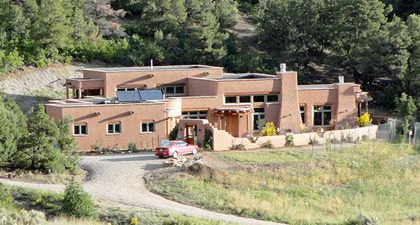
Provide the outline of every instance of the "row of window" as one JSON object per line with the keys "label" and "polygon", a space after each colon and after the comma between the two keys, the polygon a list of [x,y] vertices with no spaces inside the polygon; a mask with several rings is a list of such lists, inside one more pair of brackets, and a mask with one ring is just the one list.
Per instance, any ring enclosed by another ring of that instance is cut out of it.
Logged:
{"label": "row of window", "polygon": [[189,119],[207,119],[207,111],[186,111],[182,112],[182,118]]}
{"label": "row of window", "polygon": [[[88,134],[88,128],[87,123],[80,123],[78,124],[74,124],[73,128],[73,132],[74,136],[83,136]],[[122,130],[121,126],[121,122],[110,122],[108,123],[107,124],[107,134],[121,134]],[[140,132],[143,133],[154,133],[155,131],[155,123],[153,122],[142,122]]]}
{"label": "row of window", "polygon": [[224,104],[229,104],[248,103],[256,103],[275,102],[279,102],[279,95],[277,94],[270,94],[266,95],[226,95],[224,100],[225,100]]}
{"label": "row of window", "polygon": [[[332,106],[330,105],[317,105],[313,106],[313,119],[314,117],[313,125],[316,126],[328,126],[332,118]],[[303,125],[304,124],[306,123],[305,118],[306,118],[305,114],[306,108],[305,106],[300,106],[300,112],[302,120]]]}
{"label": "row of window", "polygon": [[[163,86],[162,88],[161,86],[162,93],[168,96],[177,95],[184,95],[185,93],[185,86]],[[117,88],[117,91],[138,91],[147,89],[143,86],[141,87],[131,87],[123,88],[121,87]]]}
{"label": "row of window", "polygon": [[[313,109],[314,126],[328,126],[332,118],[332,105],[315,105]],[[254,116],[253,120],[254,130],[259,130],[259,128],[265,125],[265,112],[264,108],[254,108]],[[186,111],[182,113],[182,117],[188,119],[207,119],[207,111]],[[75,136],[80,136],[87,135],[88,133],[87,123],[79,123],[74,125],[73,131]],[[107,134],[120,134],[122,131],[121,126],[121,122],[109,122],[107,125]],[[155,133],[155,124],[152,120],[151,122],[142,122],[140,132],[143,133]],[[305,124],[306,112],[306,106],[300,106],[300,112],[303,124]]]}

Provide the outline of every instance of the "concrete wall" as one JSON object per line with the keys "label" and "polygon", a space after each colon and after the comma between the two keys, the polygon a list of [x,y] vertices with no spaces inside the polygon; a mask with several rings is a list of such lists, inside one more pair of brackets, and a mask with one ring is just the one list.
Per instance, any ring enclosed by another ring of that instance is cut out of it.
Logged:
{"label": "concrete wall", "polygon": [[[320,144],[325,144],[325,140],[336,138],[341,141],[341,137],[345,137],[352,136],[356,140],[361,140],[365,134],[370,139],[376,139],[377,137],[378,125],[371,125],[373,126],[342,130],[328,131],[324,133],[323,138],[319,137],[317,133],[308,133],[294,134],[294,142],[296,146],[305,146],[310,144],[311,140],[317,139]],[[214,136],[214,140],[222,143],[216,143],[213,150],[218,151],[229,150],[233,145],[242,144],[245,146],[245,149],[249,149],[260,148],[261,146],[269,141],[277,148],[286,147],[286,135],[270,136],[266,136],[258,137],[256,143],[252,143],[246,138],[235,138],[231,136],[225,135],[222,133],[216,133],[216,136]]]}

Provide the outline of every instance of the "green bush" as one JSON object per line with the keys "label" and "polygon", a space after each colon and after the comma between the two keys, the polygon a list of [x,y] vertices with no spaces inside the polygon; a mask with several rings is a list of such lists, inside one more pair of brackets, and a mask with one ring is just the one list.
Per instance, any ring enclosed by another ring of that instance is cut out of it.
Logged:
{"label": "green bush", "polygon": [[205,130],[205,133],[203,143],[204,150],[211,150],[213,149],[212,144],[213,135],[211,131],[212,130]]}
{"label": "green bush", "polygon": [[45,222],[45,216],[43,212],[32,210],[28,211],[24,210],[20,210],[19,212],[11,212],[9,211],[5,208],[0,208],[0,224],[15,224],[30,225],[34,225],[41,224]]}
{"label": "green bush", "polygon": [[0,207],[3,207],[7,209],[8,210],[15,211],[18,209],[14,203],[13,204],[13,199],[11,195],[9,190],[1,186],[0,187]]}
{"label": "green bush", "polygon": [[84,191],[81,185],[74,181],[70,181],[66,186],[66,189],[64,193],[64,197],[61,210],[63,214],[69,217],[80,218],[88,218],[92,219],[97,217],[97,213],[95,208],[94,203],[89,194]]}
{"label": "green bush", "polygon": [[175,140],[177,139],[178,131],[178,123],[171,131],[169,134],[169,140]]}
{"label": "green bush", "polygon": [[287,133],[286,136],[286,146],[291,147],[295,146],[293,133]]}

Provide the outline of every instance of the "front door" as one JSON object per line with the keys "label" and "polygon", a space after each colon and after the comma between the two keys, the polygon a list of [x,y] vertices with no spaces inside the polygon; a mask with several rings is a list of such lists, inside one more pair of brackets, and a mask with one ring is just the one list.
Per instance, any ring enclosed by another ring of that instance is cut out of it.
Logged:
{"label": "front door", "polygon": [[265,125],[265,109],[263,108],[254,108],[253,121],[253,130],[259,132]]}
{"label": "front door", "polygon": [[189,144],[194,144],[196,135],[196,126],[194,125],[186,125],[186,142]]}
{"label": "front door", "polygon": [[227,115],[226,118],[226,131],[232,135],[232,136],[237,137],[239,136],[238,131],[239,127],[238,126],[238,115]]}

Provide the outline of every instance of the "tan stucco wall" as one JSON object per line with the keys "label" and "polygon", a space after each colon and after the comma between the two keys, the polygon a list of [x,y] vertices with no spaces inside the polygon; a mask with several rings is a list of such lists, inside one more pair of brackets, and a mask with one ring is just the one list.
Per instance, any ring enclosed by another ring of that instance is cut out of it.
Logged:
{"label": "tan stucco wall", "polygon": [[[92,144],[97,143],[103,147],[110,149],[127,149],[129,142],[135,142],[138,148],[148,148],[157,147],[160,139],[166,139],[166,133],[165,104],[160,103],[156,104],[138,104],[116,105],[103,105],[71,107],[61,107],[47,106],[47,113],[52,116],[62,110],[62,115],[72,115],[73,122],[87,122],[88,135],[84,136],[74,136],[78,144],[78,150],[90,150]],[[107,121],[121,121],[121,134],[111,135],[107,133]],[[141,133],[141,122],[145,120],[155,120],[155,133]],[[97,117],[96,112],[101,112]],[[134,114],[128,112],[133,110]],[[73,125],[71,129],[73,134]]]}
{"label": "tan stucco wall", "polygon": [[289,129],[296,130],[300,129],[301,120],[299,106],[299,101],[297,79],[297,72],[278,72],[277,75],[281,80],[281,88],[282,92],[280,96],[280,100],[281,104],[280,109],[278,116],[278,122],[277,126],[282,130]]}
{"label": "tan stucco wall", "polygon": [[[203,78],[218,77],[222,77],[222,68],[216,67],[209,67],[207,68],[185,69],[157,70],[134,71],[114,72],[103,72],[101,75],[100,73],[87,70],[83,71],[84,77],[99,76],[105,79],[105,89],[104,94],[106,98],[115,97],[116,93],[116,87],[119,85],[145,85],[149,88],[153,88],[162,84],[187,84],[187,77],[199,77]],[[148,74],[152,74],[155,76],[152,77]],[[188,86],[187,91],[188,93]]]}
{"label": "tan stucco wall", "polygon": [[[332,105],[332,118],[336,120],[336,116],[335,112],[337,111],[337,90],[335,89],[323,89],[319,90],[300,90],[299,93],[299,104],[301,105],[305,105],[306,107],[306,113],[305,117],[306,119],[306,123],[305,123],[307,127],[313,127],[313,122],[314,124],[313,117],[314,112],[313,107],[315,105],[323,105],[327,103]],[[355,101],[354,98],[354,94],[353,97],[353,101]],[[299,115],[300,117],[300,113],[299,111]]]}

